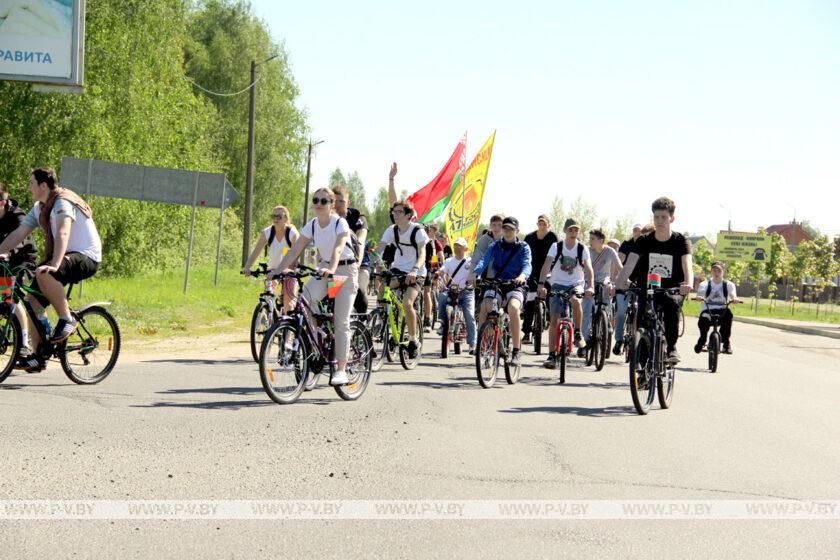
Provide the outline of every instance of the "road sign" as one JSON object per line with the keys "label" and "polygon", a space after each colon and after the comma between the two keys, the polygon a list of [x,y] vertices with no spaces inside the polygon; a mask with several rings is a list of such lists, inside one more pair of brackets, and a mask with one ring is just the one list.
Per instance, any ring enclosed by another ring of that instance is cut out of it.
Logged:
{"label": "road sign", "polygon": [[728,261],[762,262],[770,259],[771,241],[770,236],[758,233],[720,231],[717,238],[716,253],[717,258]]}

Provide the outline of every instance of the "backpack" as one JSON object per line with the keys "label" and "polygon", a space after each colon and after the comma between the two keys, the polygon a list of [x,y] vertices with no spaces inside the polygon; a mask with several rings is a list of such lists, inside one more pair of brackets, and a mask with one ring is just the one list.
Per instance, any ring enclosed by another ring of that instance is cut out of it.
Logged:
{"label": "backpack", "polygon": [[[419,248],[417,244],[416,237],[420,228],[420,225],[412,224],[416,225],[410,235],[410,245],[415,251],[415,255],[419,255]],[[394,240],[393,244],[400,253],[400,256],[404,254],[401,244],[399,241],[399,229],[398,225],[394,224],[393,229],[393,234]]]}
{"label": "backpack", "polygon": [[[267,257],[269,249],[274,241],[276,234],[276,229],[272,226],[267,243],[264,249],[264,253]],[[293,244],[291,238],[291,227],[287,226],[285,228],[284,236],[288,247],[291,248]]]}
{"label": "backpack", "polygon": [[[554,271],[553,270],[557,262],[562,256],[562,247],[564,243],[564,240],[561,240],[556,243],[557,249],[557,255],[555,256],[551,266],[550,271]],[[577,244],[577,255],[576,260],[578,265],[582,267],[582,259],[584,247],[583,244],[578,241]]]}
{"label": "backpack", "polygon": [[[724,279],[722,282],[722,287],[724,298],[728,302],[728,282]],[[710,296],[712,291],[712,282],[710,278],[707,282],[707,285],[705,297],[707,300]]]}

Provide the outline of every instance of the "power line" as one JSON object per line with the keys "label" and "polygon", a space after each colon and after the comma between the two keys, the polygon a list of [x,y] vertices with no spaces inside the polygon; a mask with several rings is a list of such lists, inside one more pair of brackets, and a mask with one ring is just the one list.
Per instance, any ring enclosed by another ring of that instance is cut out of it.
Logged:
{"label": "power line", "polygon": [[261,78],[258,76],[250,85],[243,89],[237,92],[233,93],[225,93],[215,92],[207,89],[203,87],[188,77],[184,78],[194,86],[204,92],[208,94],[217,96],[222,97],[232,97],[240,95],[251,90],[251,88],[255,87]]}

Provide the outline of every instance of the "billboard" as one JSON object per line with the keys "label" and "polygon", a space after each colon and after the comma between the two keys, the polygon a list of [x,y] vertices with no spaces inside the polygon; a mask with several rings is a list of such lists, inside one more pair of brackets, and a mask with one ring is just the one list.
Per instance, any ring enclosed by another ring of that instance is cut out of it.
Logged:
{"label": "billboard", "polygon": [[85,0],[0,0],[0,79],[64,85],[82,85],[83,78]]}
{"label": "billboard", "polygon": [[757,233],[734,232],[728,231],[720,231],[717,238],[716,255],[720,260],[734,261],[761,262],[769,260],[771,249],[771,240],[770,236]]}

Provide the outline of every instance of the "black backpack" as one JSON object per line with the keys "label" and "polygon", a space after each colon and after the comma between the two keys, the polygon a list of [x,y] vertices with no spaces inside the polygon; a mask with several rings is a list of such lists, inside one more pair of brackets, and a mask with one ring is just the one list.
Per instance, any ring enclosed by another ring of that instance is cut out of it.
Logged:
{"label": "black backpack", "polygon": [[[553,270],[557,262],[562,256],[562,247],[565,240],[561,240],[556,243],[557,249],[557,255],[555,256],[550,269],[549,272]],[[584,247],[583,244],[578,241],[577,244],[577,255],[576,259],[579,266],[582,266],[582,259]]]}
{"label": "black backpack", "polygon": [[[264,251],[264,254],[267,256],[269,250],[276,236],[276,230],[272,225],[267,244],[266,244]],[[287,226],[285,228],[284,236],[288,247],[291,248],[292,247],[291,232],[291,227]]]}
{"label": "black backpack", "polygon": [[[414,224],[415,226],[413,230],[410,235],[410,245],[415,251],[415,255],[419,255],[419,248],[417,244],[416,237],[419,231],[421,226]],[[394,239],[393,246],[400,252],[400,256],[404,254],[401,244],[399,241],[399,227],[395,224],[393,227],[393,235]]]}

